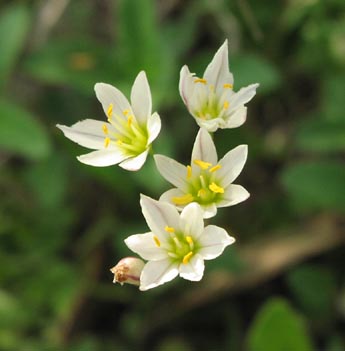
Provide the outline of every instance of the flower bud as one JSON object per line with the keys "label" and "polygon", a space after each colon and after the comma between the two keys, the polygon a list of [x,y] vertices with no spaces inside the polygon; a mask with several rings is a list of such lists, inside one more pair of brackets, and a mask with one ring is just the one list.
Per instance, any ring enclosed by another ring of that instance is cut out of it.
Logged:
{"label": "flower bud", "polygon": [[113,267],[110,270],[114,275],[113,283],[119,282],[122,286],[125,283],[131,284],[139,286],[140,284],[140,278],[141,272],[145,264],[143,260],[133,257],[127,257],[122,259]]}

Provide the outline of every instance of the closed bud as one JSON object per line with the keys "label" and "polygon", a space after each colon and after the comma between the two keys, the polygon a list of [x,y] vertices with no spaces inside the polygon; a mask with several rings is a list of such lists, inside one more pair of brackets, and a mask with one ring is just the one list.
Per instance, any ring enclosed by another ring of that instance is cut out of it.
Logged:
{"label": "closed bud", "polygon": [[139,286],[140,284],[140,276],[144,266],[145,262],[139,258],[131,257],[127,257],[122,259],[113,267],[110,270],[114,275],[113,283],[119,282],[122,286],[125,283],[131,284]]}

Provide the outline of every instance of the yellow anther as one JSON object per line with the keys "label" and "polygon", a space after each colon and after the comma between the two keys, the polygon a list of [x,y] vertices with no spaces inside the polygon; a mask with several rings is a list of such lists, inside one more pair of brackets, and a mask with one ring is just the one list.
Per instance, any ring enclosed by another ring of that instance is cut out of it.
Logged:
{"label": "yellow anther", "polygon": [[176,205],[186,205],[192,202],[193,202],[194,199],[192,195],[189,193],[179,197],[172,197],[172,202]]}
{"label": "yellow anther", "polygon": [[202,169],[205,170],[209,168],[209,167],[213,165],[211,163],[200,160],[194,160],[193,163],[197,165]]}
{"label": "yellow anther", "polygon": [[129,115],[127,120],[128,126],[129,128],[131,126],[133,119],[133,115]]}
{"label": "yellow anther", "polygon": [[193,255],[193,253],[191,250],[189,253],[184,256],[182,261],[184,265],[188,264],[188,263],[190,259]]}
{"label": "yellow anther", "polygon": [[188,244],[193,245],[194,244],[193,240],[191,236],[186,236],[185,238]]}
{"label": "yellow anther", "polygon": [[213,192],[215,193],[219,193],[223,194],[224,192],[224,188],[221,187],[217,185],[213,182],[209,185],[209,189]]}
{"label": "yellow anther", "polygon": [[232,89],[233,88],[233,84],[227,83],[223,85],[223,88],[228,89]]}
{"label": "yellow anther", "polygon": [[192,175],[192,169],[190,165],[188,165],[187,168],[187,179],[190,179]]}
{"label": "yellow anther", "polygon": [[116,142],[116,143],[118,146],[122,146],[123,142],[122,140],[118,139]]}
{"label": "yellow anther", "polygon": [[222,167],[220,166],[222,165],[215,165],[217,166],[213,166],[213,167],[209,169],[209,172],[214,172]]}
{"label": "yellow anther", "polygon": [[111,141],[109,137],[106,137],[104,141],[104,145],[106,149],[109,145],[110,141]]}
{"label": "yellow anther", "polygon": [[129,109],[125,109],[123,112],[123,113],[126,117],[129,113],[131,111]]}
{"label": "yellow anther", "polygon": [[207,84],[207,83],[206,79],[200,78],[198,78],[194,80],[194,83],[198,83]]}
{"label": "yellow anther", "polygon": [[109,130],[108,132],[108,128],[106,124],[103,124],[102,129],[104,133],[104,134],[108,134]]}
{"label": "yellow anther", "polygon": [[107,111],[107,114],[108,118],[111,118],[113,111],[113,105],[111,102],[111,105],[110,103]]}
{"label": "yellow anther", "polygon": [[153,237],[153,239],[157,247],[160,247],[161,245],[161,243],[159,239],[155,234]]}
{"label": "yellow anther", "polygon": [[176,230],[172,227],[167,226],[163,229],[167,232],[172,233],[176,232],[174,231]]}
{"label": "yellow anther", "polygon": [[204,196],[206,194],[206,190],[202,188],[198,190],[197,196],[200,197]]}
{"label": "yellow anther", "polygon": [[229,103],[228,101],[224,101],[223,107],[225,111],[226,110],[228,109],[230,104]]}

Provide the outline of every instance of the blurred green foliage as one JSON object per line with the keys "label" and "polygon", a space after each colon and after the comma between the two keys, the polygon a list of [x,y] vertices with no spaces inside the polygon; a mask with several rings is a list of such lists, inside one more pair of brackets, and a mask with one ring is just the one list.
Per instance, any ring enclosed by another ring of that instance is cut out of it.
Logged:
{"label": "blurred green foliage", "polygon": [[249,105],[247,123],[239,129],[220,131],[215,140],[220,154],[241,143],[248,143],[250,156],[239,182],[251,191],[251,199],[242,204],[222,211],[216,221],[235,235],[238,243],[206,268],[206,275],[224,271],[239,275],[247,269],[236,247],[270,239],[270,233],[282,230],[292,235],[296,225],[325,215],[343,216],[345,211],[345,98],[345,3],[339,0],[238,1],[176,0],[26,1],[14,0],[0,5],[0,267],[0,349],[7,351],[55,350],[86,351],[129,350],[186,351],[195,350],[306,351],[320,349],[330,351],[345,351],[344,246],[306,260],[279,274],[274,280],[215,299],[210,296],[202,306],[192,309],[180,302],[199,285],[177,280],[153,291],[141,293],[131,286],[112,286],[109,268],[129,253],[122,240],[130,234],[144,232],[147,228],[140,212],[139,192],[157,198],[168,186],[157,172],[151,159],[139,173],[129,173],[117,167],[97,169],[80,164],[74,157],[86,151],[65,139],[55,127],[57,123],[70,125],[84,118],[105,118],[93,92],[94,83],[102,81],[113,84],[128,95],[134,78],[140,69],[146,70],[152,91],[154,107],[161,115],[163,127],[161,134],[154,146],[155,151],[188,162],[197,127],[185,109],[178,93],[179,70],[185,63],[200,76],[218,47],[228,37],[230,48],[230,67],[234,74],[236,90],[250,83],[260,82],[258,94]]}

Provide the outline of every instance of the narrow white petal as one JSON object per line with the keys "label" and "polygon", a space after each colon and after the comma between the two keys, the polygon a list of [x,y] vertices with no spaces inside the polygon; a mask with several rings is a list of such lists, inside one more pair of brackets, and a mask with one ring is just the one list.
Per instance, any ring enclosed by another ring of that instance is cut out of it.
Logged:
{"label": "narrow white petal", "polygon": [[150,261],[145,265],[140,278],[140,290],[144,291],[158,286],[163,284],[174,279],[178,274],[178,267],[177,263],[172,263],[170,259],[155,261]]}
{"label": "narrow white petal", "polygon": [[157,201],[151,198],[141,194],[140,202],[143,214],[149,227],[154,234],[158,236],[161,235],[166,236],[168,235],[165,230],[166,226],[172,227],[178,230],[179,226],[179,215],[176,208],[172,205],[166,202]]}
{"label": "narrow white petal", "polygon": [[113,112],[119,116],[123,116],[123,112],[126,110],[132,111],[131,107],[127,99],[120,90],[109,84],[103,83],[96,83],[95,86],[95,91],[97,98],[101,103],[104,111],[107,116],[108,110],[110,105],[112,104]]}
{"label": "narrow white petal", "polygon": [[193,76],[190,72],[187,66],[183,66],[180,72],[179,89],[181,97],[188,109],[190,108],[190,100],[194,94],[194,88],[195,86]]}
{"label": "narrow white petal", "polygon": [[129,249],[136,253],[146,260],[151,260],[155,261],[165,259],[167,258],[167,254],[165,250],[157,246],[154,240],[154,234],[151,232],[147,232],[149,233],[131,235],[131,236],[124,240]]}
{"label": "narrow white petal", "polygon": [[137,156],[128,158],[119,164],[120,167],[129,171],[136,171],[140,169],[146,161],[149,150],[148,149],[146,150]]}
{"label": "narrow white petal", "polygon": [[239,107],[250,101],[254,96],[256,94],[256,90],[259,85],[259,84],[255,83],[257,84],[252,84],[246,87],[242,88],[237,92],[233,94],[229,102],[230,105],[229,112],[236,110]]}
{"label": "narrow white petal", "polygon": [[202,247],[198,253],[206,260],[214,259],[215,258],[222,254],[222,253],[227,246],[235,242],[234,238],[228,235],[228,233],[222,228],[214,225],[210,225],[205,228],[203,233],[200,237],[198,242]]}
{"label": "narrow white petal", "polygon": [[185,235],[189,235],[196,239],[202,234],[204,227],[203,212],[200,206],[196,203],[191,203],[186,206],[183,210],[180,216],[180,227],[184,234]]}
{"label": "narrow white petal", "polygon": [[156,112],[154,113],[148,117],[147,123],[148,139],[147,144],[149,145],[156,139],[160,132],[161,128],[161,120],[159,115]]}
{"label": "narrow white petal", "polygon": [[233,75],[229,72],[228,51],[228,43],[226,39],[222,46],[219,48],[214,57],[206,69],[204,73],[204,77],[207,81],[207,83],[215,86],[216,90],[223,89],[223,84],[227,83],[229,84],[233,84]]}
{"label": "narrow white petal", "polygon": [[114,128],[110,124],[100,121],[89,119],[85,119],[87,120],[80,121],[70,127],[62,125],[56,125],[64,134],[67,138],[73,141],[82,146],[95,150],[104,148],[104,140],[106,136],[102,128],[105,124],[110,131]]}
{"label": "narrow white petal", "polygon": [[151,92],[150,89],[149,84],[147,80],[146,73],[142,70],[137,76],[134,82],[131,92],[131,103],[134,114],[137,120],[140,125],[145,125],[148,117],[151,116],[152,106]]}
{"label": "narrow white petal", "polygon": [[116,149],[102,149],[104,150],[99,150],[83,155],[77,157],[78,160],[82,163],[93,166],[98,167],[102,167],[114,165],[119,163],[128,157],[128,156],[124,155],[120,150]]}
{"label": "narrow white petal", "polygon": [[224,118],[224,121],[221,123],[220,128],[224,129],[231,128],[236,128],[240,126],[246,121],[247,111],[247,107],[243,106],[241,106]]}
{"label": "narrow white petal", "polygon": [[154,159],[158,170],[163,177],[172,184],[178,188],[185,189],[187,186],[187,167],[170,158],[163,155],[154,155]]}
{"label": "narrow white petal", "polygon": [[175,188],[174,188],[165,192],[160,196],[159,201],[163,202],[167,202],[173,205],[180,211],[186,206],[178,206],[173,203],[172,198],[176,197],[180,197],[186,195],[186,193],[179,189]]}
{"label": "narrow white petal", "polygon": [[217,172],[217,179],[221,179],[221,187],[225,188],[236,179],[241,172],[245,164],[247,158],[248,150],[247,145],[240,145],[235,148],[229,151],[219,162],[221,168]]}
{"label": "narrow white petal", "polygon": [[219,207],[226,207],[230,206],[235,205],[248,199],[250,195],[248,191],[243,187],[239,185],[234,184],[230,184],[225,190],[224,194],[223,195],[223,199],[217,203],[218,208]]}
{"label": "narrow white petal", "polygon": [[[214,217],[217,213],[217,207],[215,203],[214,203],[207,205],[203,205],[201,206],[203,211],[203,218],[206,219]],[[218,203],[217,204],[218,206]]]}
{"label": "narrow white petal", "polygon": [[193,160],[202,160],[202,161],[211,163],[212,165],[216,165],[218,159],[217,156],[217,152],[213,141],[212,138],[205,128],[200,128],[195,141],[194,144],[192,154],[192,159],[191,163],[193,166]]}
{"label": "narrow white petal", "polygon": [[190,260],[187,265],[182,263],[181,263],[179,267],[180,276],[185,279],[192,281],[200,281],[203,276],[204,270],[204,261],[201,255],[197,254],[195,254]]}

